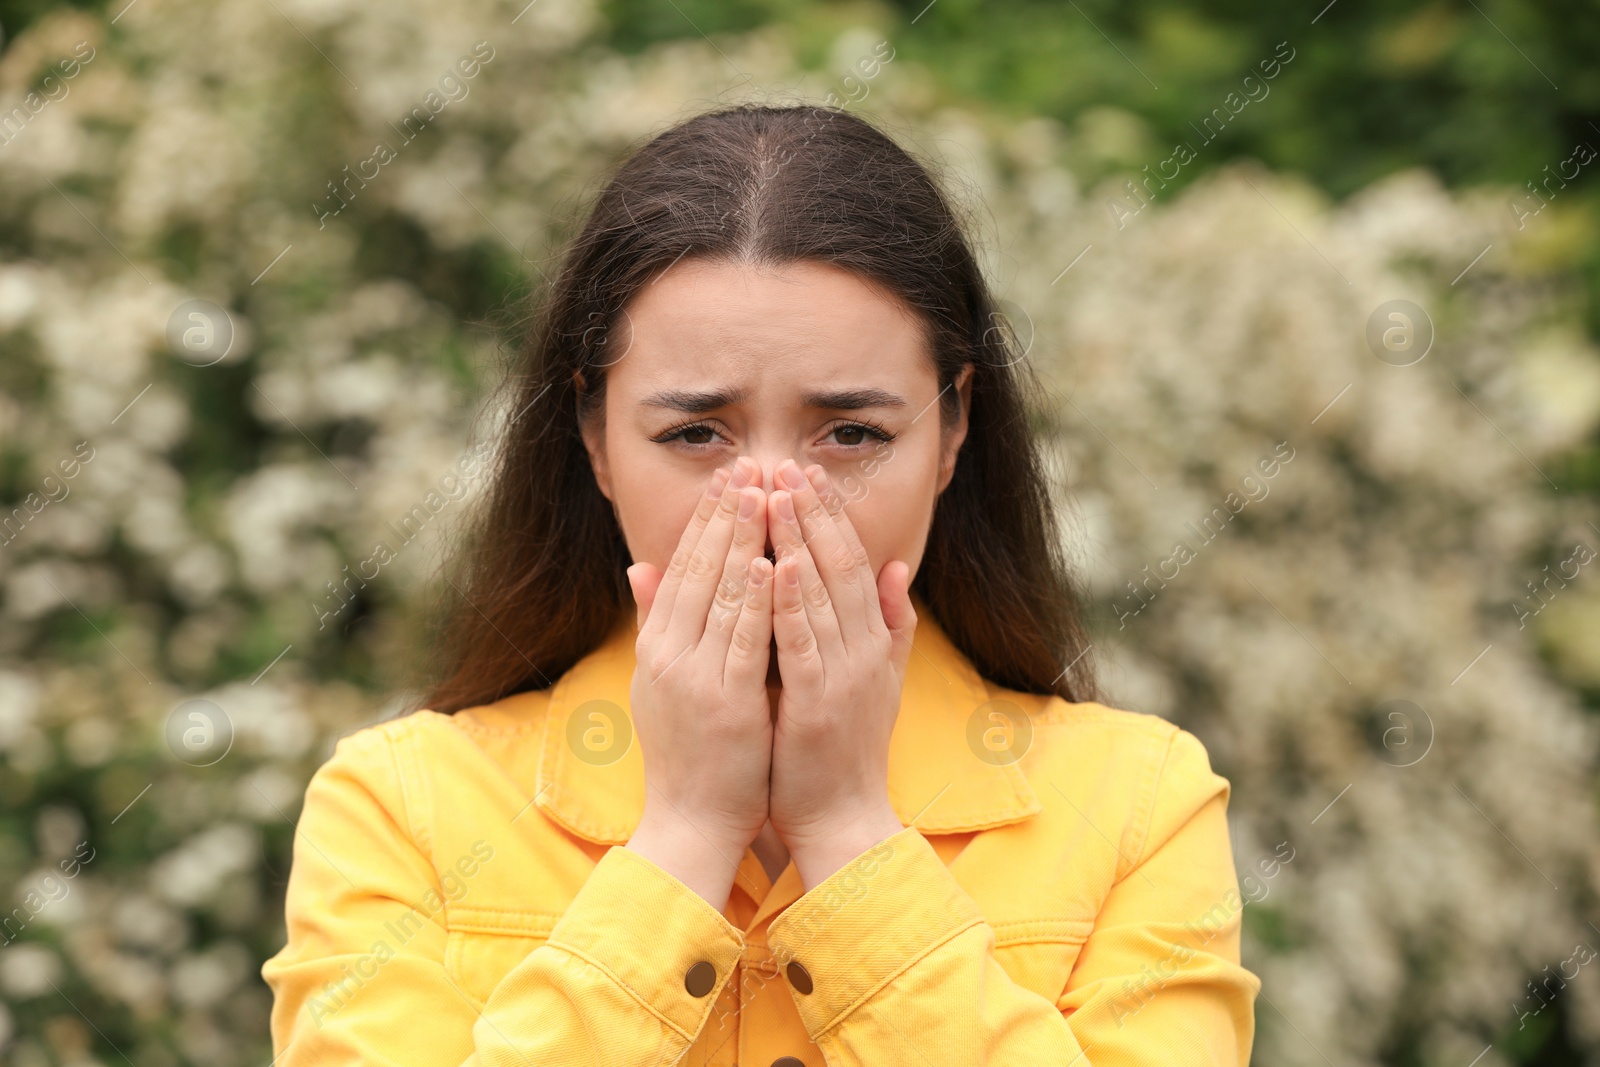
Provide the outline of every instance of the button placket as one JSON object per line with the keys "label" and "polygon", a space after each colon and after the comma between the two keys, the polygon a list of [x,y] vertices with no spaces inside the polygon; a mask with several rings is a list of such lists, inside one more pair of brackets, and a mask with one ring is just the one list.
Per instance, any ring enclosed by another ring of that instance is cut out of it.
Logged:
{"label": "button placket", "polygon": [[780,967],[776,958],[771,955],[766,955],[746,957],[743,962],[746,969],[754,974],[764,981],[771,981],[779,977]]}

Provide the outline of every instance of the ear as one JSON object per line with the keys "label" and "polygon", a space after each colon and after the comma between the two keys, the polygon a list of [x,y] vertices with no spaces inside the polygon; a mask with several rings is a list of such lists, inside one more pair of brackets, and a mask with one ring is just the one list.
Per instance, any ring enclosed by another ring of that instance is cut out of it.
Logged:
{"label": "ear", "polygon": [[603,495],[615,505],[615,501],[612,494],[610,473],[606,450],[603,420],[593,417],[586,417],[579,415],[580,432],[598,485]]}
{"label": "ear", "polygon": [[974,364],[967,362],[956,377],[953,384],[960,401],[960,410],[956,422],[946,433],[941,445],[939,481],[937,493],[942,493],[951,480],[959,451],[967,433],[969,423],[968,416],[970,409],[971,381],[974,370]]}

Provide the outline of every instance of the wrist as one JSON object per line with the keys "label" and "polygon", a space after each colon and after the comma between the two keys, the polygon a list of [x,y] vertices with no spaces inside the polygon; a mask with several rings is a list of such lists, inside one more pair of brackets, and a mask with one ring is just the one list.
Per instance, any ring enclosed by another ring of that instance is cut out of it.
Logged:
{"label": "wrist", "polygon": [[658,866],[700,896],[720,913],[726,905],[745,846],[736,846],[708,835],[691,823],[679,818],[655,818],[647,811],[625,846]]}
{"label": "wrist", "polygon": [[906,827],[885,799],[881,804],[860,812],[848,819],[827,823],[790,837],[785,840],[802,882],[803,890],[808,891],[869,849]]}

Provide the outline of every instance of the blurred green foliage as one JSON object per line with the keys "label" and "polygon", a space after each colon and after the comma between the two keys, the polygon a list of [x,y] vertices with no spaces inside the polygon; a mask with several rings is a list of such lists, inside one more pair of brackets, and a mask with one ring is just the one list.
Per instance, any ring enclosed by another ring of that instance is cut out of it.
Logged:
{"label": "blurred green foliage", "polygon": [[[1086,182],[1156,164],[1180,141],[1197,142],[1194,127],[1285,41],[1294,54],[1257,106],[1246,107],[1160,194],[1169,198],[1200,175],[1242,155],[1259,159],[1274,170],[1302,172],[1331,194],[1341,198],[1392,172],[1425,165],[1450,186],[1490,183],[1521,187],[1546,177],[1581,141],[1600,146],[1600,4],[1536,0],[1319,0],[1289,5],[1200,0],[1179,4],[1157,0],[897,0],[880,18],[899,56],[924,64],[952,95],[982,100],[1019,116],[1046,114],[1080,129],[1094,149],[1072,162]],[[842,18],[840,6],[811,1],[609,0],[610,45],[634,52],[659,40],[745,30],[770,20],[789,22],[804,36],[825,39]],[[1590,294],[1588,329],[1600,338],[1600,244],[1591,240],[1576,255]],[[1571,184],[1588,212],[1600,215],[1600,181],[1585,168]],[[1120,125],[1101,111],[1109,106],[1138,118]]]}
{"label": "blurred green foliage", "polygon": [[[1600,6],[1543,0],[1432,2],[1337,0],[1283,6],[1207,0],[1186,3],[1091,0],[899,0],[884,12],[898,54],[926,64],[951,91],[1026,114],[1046,114],[1071,123],[1085,108],[1111,104],[1132,112],[1148,123],[1148,152],[1190,135],[1187,125],[1226,94],[1283,40],[1299,52],[1292,76],[1273,86],[1274,106],[1259,109],[1229,127],[1202,169],[1241,155],[1254,156],[1276,169],[1302,171],[1335,195],[1348,194],[1387,174],[1416,164],[1432,168],[1448,185],[1503,181],[1519,185],[1566,156],[1574,140],[1600,137],[1592,124],[1600,117]],[[609,0],[610,44],[626,53],[664,39],[747,30],[768,21],[788,21],[802,31],[839,22],[839,6],[809,1]],[[1140,165],[1150,160],[1135,155],[1104,162]]]}
{"label": "blurred green foliage", "polygon": [[[1338,198],[1396,171],[1425,165],[1451,186],[1494,182],[1520,188],[1543,179],[1583,141],[1600,146],[1600,4],[1542,0],[1319,0],[1289,6],[1202,0],[1180,4],[1158,0],[896,0],[888,5],[827,3],[809,0],[605,0],[604,43],[628,55],[667,40],[743,32],[772,23],[788,24],[815,54],[840,26],[866,17],[882,25],[900,56],[925,65],[950,95],[984,101],[1018,116],[1044,114],[1079,128],[1088,150],[1072,161],[1086,182],[1159,163],[1178,142],[1196,142],[1194,127],[1284,42],[1294,55],[1257,106],[1244,108],[1160,193],[1169,197],[1203,174],[1241,155],[1259,159],[1274,170],[1301,172]],[[1573,254],[1589,293],[1588,330],[1600,339],[1600,241],[1586,240]],[[11,38],[59,0],[0,0],[0,28]],[[1600,216],[1600,182],[1585,168],[1571,184],[1589,217]],[[83,0],[69,6],[114,14],[127,0]],[[383,256],[405,235],[380,234]],[[1125,124],[1104,112],[1110,106],[1137,119]]]}
{"label": "blurred green foliage", "polygon": [[[1240,112],[1158,195],[1167,200],[1198,178],[1243,155],[1307,176],[1336,198],[1419,164],[1455,187],[1488,183],[1519,189],[1568,157],[1575,141],[1600,139],[1600,4],[1497,0],[1415,3],[1310,0],[1290,7],[1212,0],[1184,4],[1098,0],[915,0],[887,5],[765,0],[608,0],[596,43],[635,56],[658,42],[739,33],[777,22],[788,28],[807,64],[823,68],[840,30],[865,23],[877,26],[904,60],[929,72],[948,101],[979,100],[1019,118],[1042,114],[1064,123],[1073,172],[1089,187],[1157,164],[1284,42],[1295,56],[1271,82],[1270,94]],[[288,264],[241,309],[265,331],[258,348],[279,360],[303,347],[299,327],[316,313],[340,308],[355,280],[399,278],[461,323],[492,316],[527,282],[508,246],[488,238],[446,248],[415,217],[362,200],[357,253],[347,276]],[[176,849],[195,827],[152,811],[156,799],[189,783],[218,811],[236,775],[177,769],[148,741],[123,743],[110,763],[88,766],[50,763],[34,777],[0,766],[0,869],[21,869],[38,811],[53,806],[85,813],[87,838],[108,843],[94,873],[118,884],[135,883],[152,856]],[[262,416],[252,386],[268,359],[200,368],[172,360],[162,372],[188,410],[203,413],[165,456],[182,475],[185,510],[208,533],[224,526],[219,503],[246,474],[277,464],[301,439]],[[128,607],[53,612],[12,651],[19,659],[48,658],[94,668],[120,615],[138,608],[138,624],[167,635],[187,614],[165,588],[164,573],[117,535],[98,559],[120,578]],[[349,158],[341,114],[326,105],[344,89],[337,76],[308,48],[281,104],[298,152],[259,153],[261,188],[315,188]],[[276,930],[227,902],[282,891],[294,828],[270,810],[259,817],[261,868],[218,895],[221,901],[183,909],[195,947],[238,939],[258,962],[277,947]],[[1544,259],[1588,287],[1588,330],[1600,337],[1599,162],[1562,189],[1558,211],[1537,219]],[[291,640],[269,597],[234,591],[242,622],[216,624],[226,635],[211,659],[165,665],[172,680],[189,687],[255,677]],[[373,692],[383,687],[370,621],[393,611],[398,594],[380,584],[347,611],[333,631],[294,649],[305,675]],[[235,234],[186,221],[161,234],[159,251],[173,281],[211,278]],[[465,394],[473,373],[463,335],[453,328],[404,341],[376,335],[360,340],[445,369]],[[1576,1061],[1565,1031],[1563,1002],[1527,1030],[1500,1034],[1501,1052],[1526,1065]],[[115,1046],[154,1049],[166,1040],[76,980],[68,988]],[[48,391],[28,334],[0,338],[0,391],[31,399]],[[138,0],[0,0],[0,49],[49,9],[70,5],[112,17]],[[358,416],[307,423],[306,448],[340,458],[369,452],[370,425]],[[1310,939],[1285,902],[1246,915],[1260,943],[1287,951]],[[1593,492],[1600,484],[1600,448],[1592,442],[1547,469],[1565,491]],[[0,499],[13,503],[37,483],[27,455],[0,448]],[[60,1006],[30,1001],[14,1015],[18,1033],[40,1033]],[[0,219],[0,248],[26,258],[50,251]],[[233,1011],[240,1031],[259,1035],[260,990]],[[1394,1035],[1388,1062],[1413,1063],[1421,1036]],[[90,178],[63,178],[63,189],[92,200]],[[72,739],[51,728],[51,751],[68,751]],[[152,796],[129,808],[155,778]],[[160,1057],[135,1052],[142,1067]]]}

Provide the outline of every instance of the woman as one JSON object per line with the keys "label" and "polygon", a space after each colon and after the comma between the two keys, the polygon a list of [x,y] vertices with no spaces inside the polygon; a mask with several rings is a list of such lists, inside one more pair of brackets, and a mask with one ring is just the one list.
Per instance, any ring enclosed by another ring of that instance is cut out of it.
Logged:
{"label": "woman", "polygon": [[742,107],[699,116],[661,134],[620,166],[574,241],[526,351],[512,419],[443,643],[443,675],[420,711],[346,736],[308,786],[287,894],[287,945],[266,964],[277,1064],[883,1065],[1248,1063],[1258,979],[1239,964],[1240,906],[1225,818],[1228,791],[1196,737],[1160,719],[1099,704],[1024,400],[1022,366],[954,215],[923,167],[869,123],[834,109]]}

